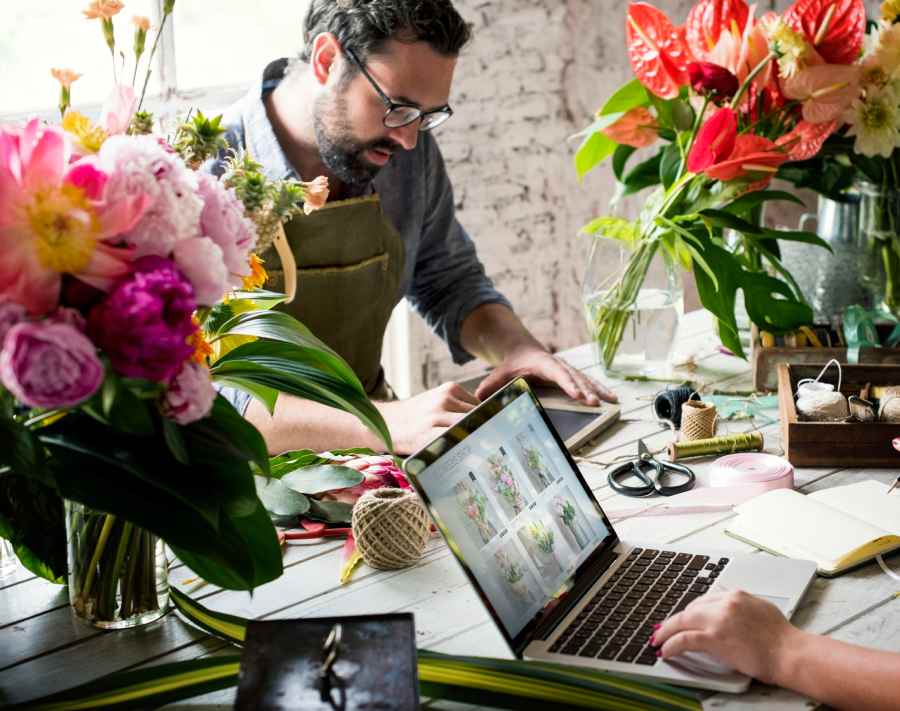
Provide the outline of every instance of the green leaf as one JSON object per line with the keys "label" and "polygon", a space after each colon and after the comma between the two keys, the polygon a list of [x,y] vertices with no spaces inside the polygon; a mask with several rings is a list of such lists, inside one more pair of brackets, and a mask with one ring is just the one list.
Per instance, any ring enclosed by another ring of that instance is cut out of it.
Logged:
{"label": "green leaf", "polygon": [[752,209],[768,201],[782,201],[791,202],[804,207],[804,202],[792,194],[782,191],[774,191],[760,190],[747,193],[725,206],[721,209],[734,215],[748,215]]}
{"label": "green leaf", "polygon": [[[209,463],[214,465],[216,453],[228,454],[235,459],[252,462],[264,473],[269,474],[269,459],[267,446],[260,432],[248,421],[220,394],[214,402],[212,411],[208,417],[181,428],[184,435],[190,437],[195,446],[202,447],[204,453],[210,453],[214,459]],[[201,463],[205,460],[199,459],[194,464]]]}
{"label": "green leaf", "polygon": [[361,483],[365,478],[363,474],[351,468],[338,465],[318,465],[298,469],[281,477],[280,481],[293,490],[305,494],[315,494],[333,490],[351,487]]}
{"label": "green leaf", "polygon": [[307,513],[308,517],[316,520],[320,520],[329,523],[350,523],[352,518],[353,505],[347,503],[331,501],[321,501],[317,499],[310,499],[310,509]]}
{"label": "green leaf", "polygon": [[758,238],[760,241],[765,240],[783,240],[804,243],[821,247],[833,253],[832,247],[815,233],[803,231],[775,230],[769,229],[762,229],[761,234]]}
{"label": "green leaf", "polygon": [[675,130],[686,132],[692,129],[695,117],[695,112],[689,103],[682,99],[677,99],[672,101],[672,119]]}
{"label": "green leaf", "polygon": [[2,475],[0,479],[0,537],[10,541],[20,562],[30,571],[55,583],[65,583],[67,569],[67,551],[64,513],[62,500],[56,491],[36,480],[24,476]]}
{"label": "green leaf", "polygon": [[20,423],[12,419],[0,416],[0,468],[9,467],[12,472],[24,476],[40,479],[43,460],[43,451],[34,434]]}
{"label": "green leaf", "polygon": [[256,491],[263,505],[268,512],[276,516],[294,516],[306,513],[309,509],[309,501],[306,496],[290,488],[277,479],[255,476]]}
{"label": "green leaf", "polygon": [[186,465],[190,465],[190,459],[181,433],[176,423],[168,418],[163,418],[162,422],[164,439],[170,451],[177,461]]}
{"label": "green leaf", "polygon": [[614,175],[617,181],[621,182],[628,159],[630,158],[637,149],[631,146],[625,145],[618,145],[615,150],[613,155],[612,166]]}
{"label": "green leaf", "polygon": [[681,153],[677,142],[668,144],[663,150],[661,159],[659,165],[659,179],[665,189],[668,190],[679,176],[682,164]]}
{"label": "green leaf", "polygon": [[709,208],[699,212],[700,217],[707,223],[715,227],[726,229],[732,229],[745,234],[761,234],[762,228],[727,211]]}
{"label": "green leaf", "polygon": [[352,383],[343,378],[343,370],[336,367],[334,360],[329,354],[315,349],[301,348],[281,343],[258,341],[238,346],[218,361],[210,368],[215,380],[227,380],[237,378],[349,412],[355,416],[390,447],[391,443],[390,434],[380,413],[367,397],[355,375]]}
{"label": "green leaf", "polygon": [[631,195],[651,186],[659,184],[660,166],[663,153],[665,149],[661,149],[655,156],[639,164],[627,173],[622,183],[624,187],[623,196]]}
{"label": "green leaf", "polygon": [[600,216],[581,228],[580,232],[596,237],[617,240],[631,246],[638,240],[639,234],[636,223],[614,216]]}
{"label": "green leaf", "polygon": [[593,169],[613,153],[618,144],[599,130],[586,137],[574,156],[574,162],[577,176],[580,181],[585,175]]}
{"label": "green leaf", "polygon": [[261,385],[252,381],[237,377],[229,377],[218,375],[214,377],[214,381],[219,384],[232,387],[251,395],[264,406],[270,415],[273,415],[279,392],[275,389]]}
{"label": "green leaf", "polygon": [[664,129],[675,129],[675,124],[673,110],[674,100],[663,99],[649,92],[649,100],[655,110],[659,126]]}
{"label": "green leaf", "polygon": [[651,97],[648,93],[643,85],[636,79],[632,79],[613,93],[603,106],[598,113],[601,115],[618,114],[624,113],[635,108],[648,105]]}

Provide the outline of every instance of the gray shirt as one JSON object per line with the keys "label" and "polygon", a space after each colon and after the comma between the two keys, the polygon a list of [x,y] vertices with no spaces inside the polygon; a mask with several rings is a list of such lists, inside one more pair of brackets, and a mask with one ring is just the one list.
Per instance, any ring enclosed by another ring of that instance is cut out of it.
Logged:
{"label": "gray shirt", "polygon": [[[404,297],[448,345],[454,362],[460,365],[472,359],[459,340],[464,319],[478,306],[490,303],[511,304],[494,287],[477,256],[473,241],[456,219],[452,188],[441,154],[433,135],[419,132],[417,146],[409,151],[398,151],[376,176],[370,188],[380,195],[384,215],[397,228],[405,247],[404,272],[395,302]],[[222,124],[227,128],[226,138],[232,147],[248,149],[252,158],[263,165],[265,174],[272,179],[300,178],[282,151],[266,113],[263,98],[283,80],[287,59],[269,63],[260,79],[245,96],[226,111]],[[242,412],[249,398],[229,397]],[[220,162],[211,169],[220,174],[223,166]]]}

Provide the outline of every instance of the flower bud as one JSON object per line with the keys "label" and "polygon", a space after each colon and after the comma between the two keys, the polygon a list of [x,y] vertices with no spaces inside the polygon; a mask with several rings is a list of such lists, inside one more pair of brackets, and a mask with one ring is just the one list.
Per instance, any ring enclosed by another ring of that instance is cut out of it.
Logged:
{"label": "flower bud", "polygon": [[726,68],[710,62],[692,62],[687,66],[691,85],[695,92],[703,96],[708,96],[717,102],[727,100],[734,96],[739,87],[739,82],[736,76]]}

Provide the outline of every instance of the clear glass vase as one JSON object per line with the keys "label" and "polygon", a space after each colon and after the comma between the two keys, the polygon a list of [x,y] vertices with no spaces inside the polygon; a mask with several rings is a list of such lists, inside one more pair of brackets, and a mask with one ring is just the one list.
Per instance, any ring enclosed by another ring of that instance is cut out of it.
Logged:
{"label": "clear glass vase", "polygon": [[671,358],[677,330],[684,311],[684,294],[680,272],[666,251],[655,244],[642,244],[633,250],[616,241],[595,238],[591,249],[583,286],[583,298],[589,334],[595,347],[597,360],[608,374],[666,378],[671,376]]}
{"label": "clear glass vase", "polygon": [[18,571],[20,564],[11,542],[5,538],[0,538],[0,580],[9,575]]}
{"label": "clear glass vase", "polygon": [[78,503],[66,501],[66,512],[70,602],[75,616],[91,625],[105,629],[118,629],[134,627],[155,621],[164,615],[168,606],[169,590],[163,541],[153,534],[113,515],[95,511]]}
{"label": "clear glass vase", "polygon": [[882,306],[896,315],[900,315],[900,190],[881,187],[865,181],[858,181],[854,186],[860,197],[859,214],[859,242],[864,248],[859,266],[860,279],[871,295],[873,304]]}

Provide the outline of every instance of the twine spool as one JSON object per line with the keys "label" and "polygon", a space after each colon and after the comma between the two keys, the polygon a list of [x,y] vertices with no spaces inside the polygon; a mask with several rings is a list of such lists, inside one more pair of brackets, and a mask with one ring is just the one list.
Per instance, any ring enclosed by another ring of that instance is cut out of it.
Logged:
{"label": "twine spool", "polygon": [[878,415],[879,421],[890,423],[900,423],[900,388],[891,387],[887,389],[881,400]]}
{"label": "twine spool", "polygon": [[394,488],[380,488],[366,493],[357,500],[352,513],[352,528],[358,551],[367,564],[376,569],[397,569],[410,566],[421,558],[430,535],[430,522],[428,514],[413,491]]}
{"label": "twine spool", "polygon": [[796,403],[797,411],[809,420],[820,421],[843,420],[850,414],[847,398],[839,392],[827,391],[822,391],[809,394],[805,394],[798,398]]}
{"label": "twine spool", "polygon": [[688,442],[670,442],[667,452],[670,460],[675,461],[688,458],[757,450],[762,450],[764,446],[763,434],[755,430],[753,432],[716,437]]}
{"label": "twine spool", "polygon": [[716,407],[711,403],[699,401],[688,401],[683,404],[682,409],[681,441],[694,441],[712,438],[715,434],[717,415]]}
{"label": "twine spool", "polygon": [[683,405],[687,402],[700,399],[696,391],[691,386],[680,386],[657,393],[654,400],[653,409],[658,419],[667,422],[672,422],[676,429],[680,428],[683,411]]}

